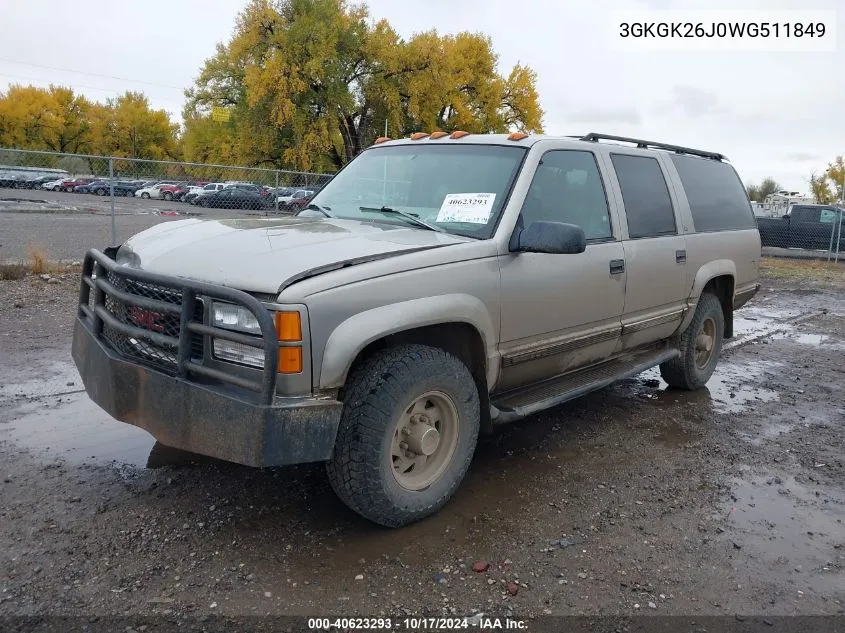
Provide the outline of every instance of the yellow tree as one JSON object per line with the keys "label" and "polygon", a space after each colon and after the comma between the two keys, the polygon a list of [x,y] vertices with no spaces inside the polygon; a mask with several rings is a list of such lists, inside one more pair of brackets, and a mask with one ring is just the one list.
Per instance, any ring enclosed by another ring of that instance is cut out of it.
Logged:
{"label": "yellow tree", "polygon": [[829,164],[825,172],[825,175],[834,193],[835,200],[841,203],[845,202],[845,158],[840,155],[835,158],[833,162]]}
{"label": "yellow tree", "polygon": [[179,126],[171,121],[166,111],[152,109],[146,96],[137,92],[128,92],[92,109],[92,123],[94,140],[97,153],[112,156],[154,159],[160,160],[181,158],[179,135]]}
{"label": "yellow tree", "polygon": [[[497,58],[488,36],[466,33],[442,37],[432,30],[405,41],[383,20],[371,25],[366,7],[349,4],[343,0],[253,0],[239,17],[233,38],[206,62],[194,87],[187,91],[185,147],[204,147],[206,152],[221,153],[226,145],[244,162],[306,169],[339,168],[356,155],[388,127],[393,137],[423,128],[454,129],[483,132],[517,129],[541,131],[542,115],[535,87],[536,77],[532,70],[518,65],[506,77],[497,74]],[[208,148],[207,122],[213,106],[230,108],[229,129],[221,125],[221,149]]]}
{"label": "yellow tree", "polygon": [[79,153],[91,151],[92,141],[90,115],[92,103],[81,95],[75,95],[72,89],[59,86],[51,86],[46,89],[33,86],[12,85],[6,93],[0,94],[0,145],[7,147],[70,153]]}

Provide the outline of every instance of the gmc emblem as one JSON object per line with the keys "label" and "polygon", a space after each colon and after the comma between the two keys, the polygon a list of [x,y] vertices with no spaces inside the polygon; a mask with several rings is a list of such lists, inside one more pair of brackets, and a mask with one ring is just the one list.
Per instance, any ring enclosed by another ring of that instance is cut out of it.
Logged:
{"label": "gmc emblem", "polygon": [[132,306],[130,312],[130,318],[133,323],[139,327],[152,331],[159,332],[164,332],[164,325],[159,322],[164,316],[160,313],[145,310],[136,306]]}

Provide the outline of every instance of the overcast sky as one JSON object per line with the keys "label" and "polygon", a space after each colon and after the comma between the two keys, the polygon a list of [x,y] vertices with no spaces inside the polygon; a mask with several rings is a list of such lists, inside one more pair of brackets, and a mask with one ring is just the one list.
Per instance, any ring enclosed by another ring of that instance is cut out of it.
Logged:
{"label": "overcast sky", "polygon": [[[433,27],[442,32],[480,31],[491,35],[504,73],[517,61],[532,66],[539,74],[539,90],[548,134],[576,134],[594,131],[633,136],[726,153],[747,183],[771,175],[787,188],[806,191],[809,172],[823,169],[835,155],[845,153],[845,44],[840,34],[837,52],[670,52],[620,52],[607,46],[614,10],[647,9],[838,9],[837,31],[845,34],[845,0],[586,0],[579,2],[549,0],[369,0],[372,17],[387,18],[404,37]],[[54,0],[4,0],[0,22],[0,88],[12,83],[65,84],[99,101],[129,89],[145,91],[154,105],[180,116],[184,88],[192,83],[204,59],[213,54],[215,43],[230,38],[236,14],[246,3],[240,0],[146,0],[142,3],[107,0],[76,0],[70,10]]]}

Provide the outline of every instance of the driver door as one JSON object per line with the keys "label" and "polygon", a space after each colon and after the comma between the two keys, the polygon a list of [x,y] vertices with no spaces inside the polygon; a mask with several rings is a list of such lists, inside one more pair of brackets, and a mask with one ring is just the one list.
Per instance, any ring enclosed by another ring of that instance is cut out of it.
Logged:
{"label": "driver door", "polygon": [[541,160],[525,199],[519,221],[524,227],[535,221],[553,221],[575,224],[584,229],[587,239],[586,252],[578,254],[511,253],[500,259],[501,281],[501,325],[500,348],[502,366],[497,391],[515,388],[570,371],[605,359],[613,353],[620,339],[622,314],[624,309],[626,276],[623,249],[611,212],[599,162],[593,151],[561,150],[547,151]]}

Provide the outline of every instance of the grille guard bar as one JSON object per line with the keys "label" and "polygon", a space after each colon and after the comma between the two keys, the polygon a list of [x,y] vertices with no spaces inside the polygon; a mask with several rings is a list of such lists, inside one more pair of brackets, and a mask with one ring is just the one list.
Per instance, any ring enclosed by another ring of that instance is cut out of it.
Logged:
{"label": "grille guard bar", "polygon": [[[279,346],[275,323],[269,310],[258,300],[245,292],[222,286],[120,266],[115,261],[97,249],[91,249],[85,254],[79,297],[79,316],[88,319],[96,339],[101,339],[104,324],[129,337],[142,338],[158,345],[171,346],[177,348],[176,365],[178,377],[189,381],[192,375],[221,381],[257,393],[261,404],[271,405],[275,397]],[[255,381],[195,362],[191,358],[191,334],[234,342],[265,351],[261,381]],[[206,297],[229,302],[244,307],[254,315],[260,327],[261,337],[253,337],[195,321],[194,314],[198,297]],[[127,304],[166,314],[180,315],[179,338],[125,323],[114,317],[106,307],[105,300],[107,296]],[[181,305],[123,292],[107,281],[107,273],[133,281],[161,286],[173,290],[181,295]],[[94,298],[92,310],[91,292]]]}

